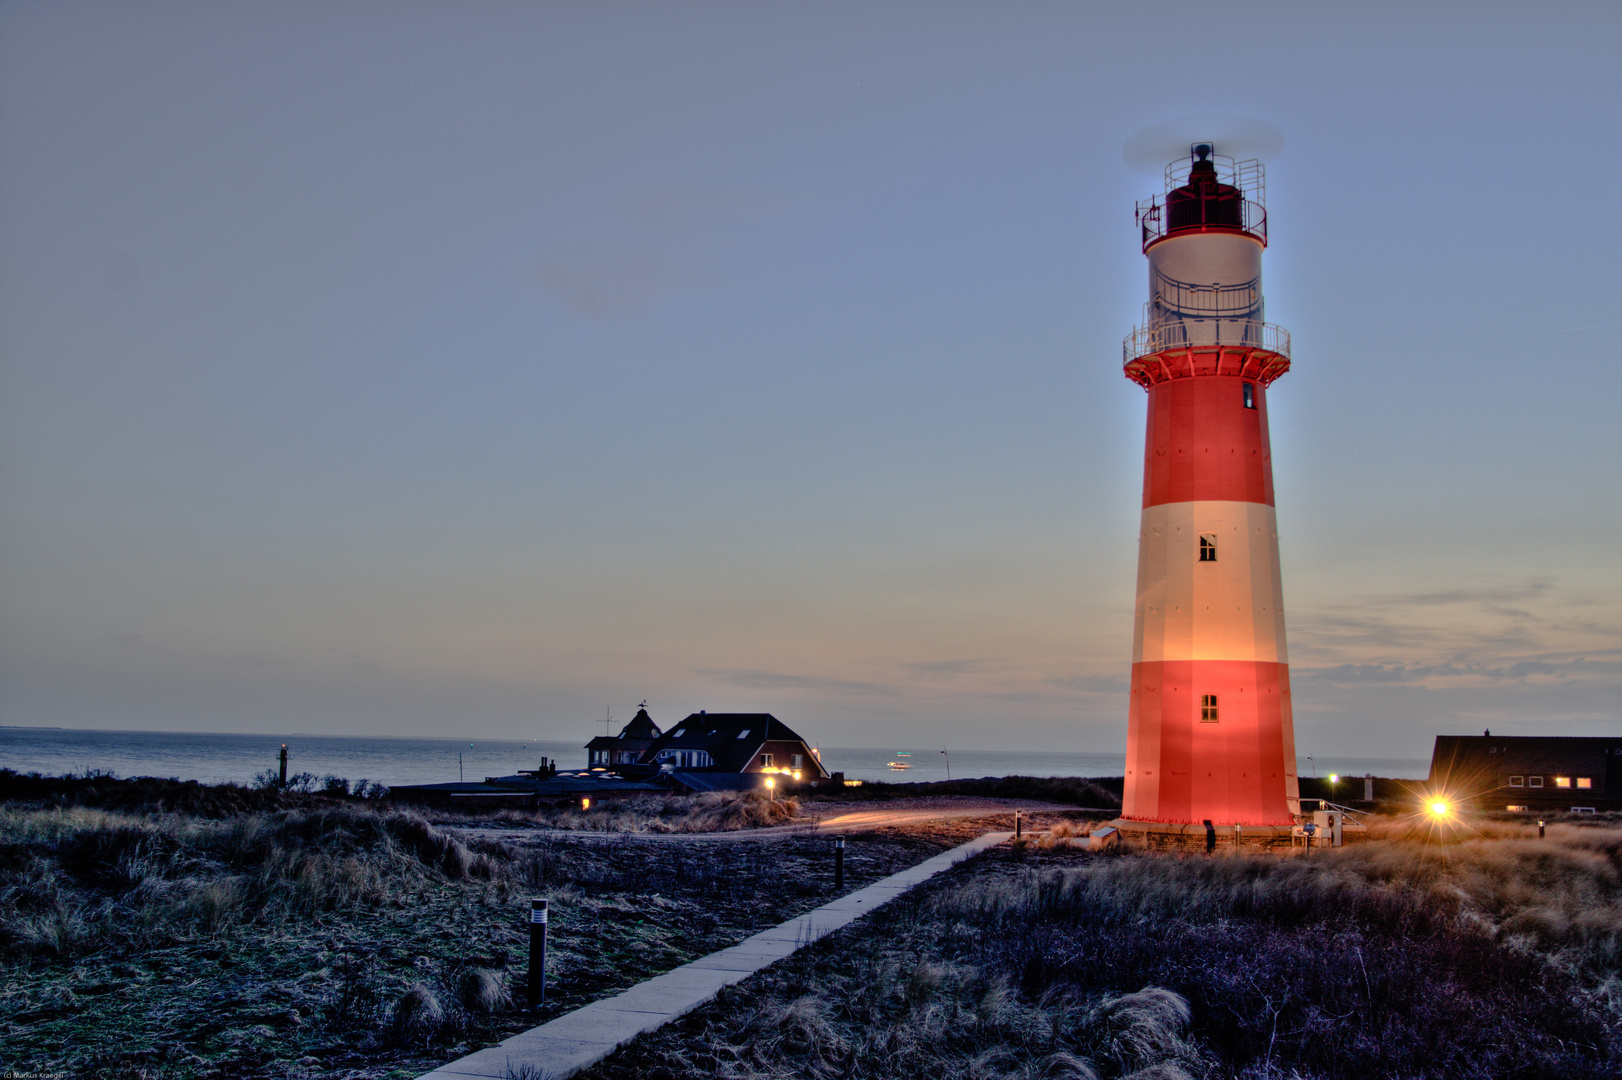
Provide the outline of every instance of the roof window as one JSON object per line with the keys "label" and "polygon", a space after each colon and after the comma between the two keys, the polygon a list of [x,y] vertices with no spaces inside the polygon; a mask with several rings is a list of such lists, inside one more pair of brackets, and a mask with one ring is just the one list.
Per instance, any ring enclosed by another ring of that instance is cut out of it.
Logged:
{"label": "roof window", "polygon": [[744,729],[738,734],[738,739],[742,740],[748,737],[750,733],[750,729]]}

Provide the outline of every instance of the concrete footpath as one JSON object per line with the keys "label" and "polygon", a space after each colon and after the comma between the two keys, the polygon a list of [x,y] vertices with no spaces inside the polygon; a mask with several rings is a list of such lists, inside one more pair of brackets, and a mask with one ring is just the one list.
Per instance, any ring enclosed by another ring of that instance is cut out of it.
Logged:
{"label": "concrete footpath", "polygon": [[857,919],[949,867],[1012,837],[1010,832],[987,834],[724,949],[641,983],[613,997],[600,1000],[427,1073],[419,1080],[563,1080],[598,1062],[640,1034],[656,1029],[713,999],[722,988],[739,981]]}

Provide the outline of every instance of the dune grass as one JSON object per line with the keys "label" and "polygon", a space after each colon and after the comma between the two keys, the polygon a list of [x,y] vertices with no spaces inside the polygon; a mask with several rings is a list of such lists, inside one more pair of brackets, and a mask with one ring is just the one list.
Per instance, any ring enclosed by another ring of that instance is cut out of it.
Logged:
{"label": "dune grass", "polygon": [[505,809],[479,814],[454,814],[442,811],[432,812],[434,821],[532,826],[569,830],[667,834],[717,832],[790,824],[798,818],[801,804],[796,797],[770,798],[757,791],[708,792],[691,796],[669,796],[600,801],[587,810],[570,807],[529,810]]}
{"label": "dune grass", "polygon": [[[833,897],[827,839],[790,837],[769,844],[525,836],[520,830],[498,841],[443,827],[376,802],[314,797],[277,809],[222,814],[238,790],[198,799],[203,816],[153,808],[145,812],[35,803],[0,803],[0,1071],[181,1078],[408,1076],[726,945]],[[845,864],[849,889],[932,855],[952,842],[890,835],[853,836]],[[513,995],[523,985],[529,897],[550,896],[553,912],[548,1012],[534,1018]],[[728,811],[712,800],[694,810],[694,821]],[[97,798],[122,790],[102,784]]]}
{"label": "dune grass", "polygon": [[642,1080],[931,1077],[1278,1078],[1282,1080],[1531,1077],[1565,1080],[1616,1076],[1622,1049],[1617,943],[1622,924],[1622,830],[1561,826],[1542,842],[1516,835],[1470,839],[1442,848],[1400,828],[1388,840],[1303,857],[1094,855],[1067,848],[1005,848],[959,867],[859,924],[726,993],[716,1004],[626,1049],[587,1073],[594,1080]]}

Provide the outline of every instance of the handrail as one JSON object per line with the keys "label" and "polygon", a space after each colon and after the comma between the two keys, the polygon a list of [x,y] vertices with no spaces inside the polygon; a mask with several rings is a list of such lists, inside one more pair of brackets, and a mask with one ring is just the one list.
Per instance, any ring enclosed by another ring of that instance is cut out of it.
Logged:
{"label": "handrail", "polygon": [[[1171,234],[1166,222],[1166,205],[1158,195],[1138,204],[1137,215],[1142,233],[1142,249],[1146,252],[1155,243]],[[1233,226],[1216,225],[1177,229],[1178,233],[1210,230],[1231,232],[1238,231],[1256,238],[1265,246],[1267,242],[1267,230],[1266,211],[1264,205],[1251,199],[1242,199],[1241,224],[1236,231]]]}
{"label": "handrail", "polygon": [[[1170,350],[1197,348],[1239,348],[1248,347],[1278,354],[1288,360],[1290,356],[1291,340],[1289,332],[1278,325],[1251,320],[1213,319],[1191,322],[1176,321],[1154,326],[1137,326],[1123,341],[1123,364],[1129,364],[1143,357]],[[1190,340],[1189,327],[1209,331],[1210,340]]]}

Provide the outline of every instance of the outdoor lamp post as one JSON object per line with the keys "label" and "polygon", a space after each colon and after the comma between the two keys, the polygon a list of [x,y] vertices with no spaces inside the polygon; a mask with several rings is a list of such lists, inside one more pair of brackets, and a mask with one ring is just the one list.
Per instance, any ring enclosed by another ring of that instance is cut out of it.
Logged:
{"label": "outdoor lamp post", "polygon": [[771,777],[767,777],[765,782],[768,793],[768,797],[769,801],[774,801],[774,796],[775,778]]}

